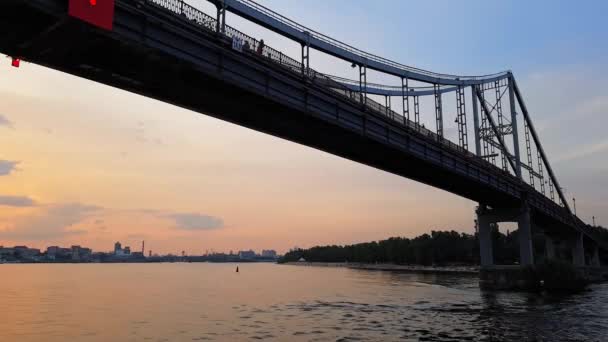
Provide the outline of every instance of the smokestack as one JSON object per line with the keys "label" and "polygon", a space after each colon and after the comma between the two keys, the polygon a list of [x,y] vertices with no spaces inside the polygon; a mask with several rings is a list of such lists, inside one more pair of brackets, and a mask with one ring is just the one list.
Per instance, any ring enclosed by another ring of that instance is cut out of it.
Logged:
{"label": "smokestack", "polygon": [[145,255],[145,241],[142,240],[142,255]]}

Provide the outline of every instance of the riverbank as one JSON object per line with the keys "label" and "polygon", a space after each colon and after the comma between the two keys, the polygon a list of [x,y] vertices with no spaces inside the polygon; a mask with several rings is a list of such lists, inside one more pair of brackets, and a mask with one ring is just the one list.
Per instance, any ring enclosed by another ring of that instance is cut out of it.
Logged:
{"label": "riverbank", "polygon": [[283,265],[318,267],[341,267],[353,269],[400,272],[436,274],[460,274],[479,275],[479,266],[434,266],[412,265],[380,264],[352,263],[336,263],[314,262],[287,262]]}

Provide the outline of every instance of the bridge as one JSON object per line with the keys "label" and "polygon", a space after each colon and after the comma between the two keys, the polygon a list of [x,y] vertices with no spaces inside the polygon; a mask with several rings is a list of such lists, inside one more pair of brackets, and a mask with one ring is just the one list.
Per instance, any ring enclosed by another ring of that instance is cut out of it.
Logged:
{"label": "bridge", "polygon": [[[608,247],[595,237],[590,227],[572,212],[549,161],[514,76],[510,70],[480,77],[443,74],[415,68],[368,53],[308,28],[250,0],[209,0],[217,11],[208,14],[180,0],[4,0],[0,4],[0,52],[12,57],[15,67],[23,60],[156,99],[324,151],[447,191],[479,203],[476,213],[482,267],[494,266],[491,232],[499,222],[517,222],[520,247],[520,265],[535,264],[532,234],[543,234],[546,238],[544,258],[566,258],[578,266],[599,266],[599,251]],[[226,19],[227,11],[294,41],[302,47],[300,56],[290,56],[230,26]],[[344,68],[354,68],[360,78],[352,80],[315,71],[310,49],[324,53],[344,62]],[[377,84],[366,81],[369,73],[381,74],[394,80],[393,84]],[[423,120],[430,118],[435,127],[425,127]]]}

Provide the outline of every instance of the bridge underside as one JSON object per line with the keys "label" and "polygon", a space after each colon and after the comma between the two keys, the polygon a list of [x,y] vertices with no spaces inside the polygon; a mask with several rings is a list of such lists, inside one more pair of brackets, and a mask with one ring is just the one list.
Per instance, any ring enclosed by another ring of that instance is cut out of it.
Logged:
{"label": "bridge underside", "polygon": [[[67,16],[67,1],[51,0],[4,0],[0,6],[0,52],[71,74],[156,99],[311,147],[430,185],[496,208],[521,208],[521,195],[529,190],[505,178],[501,170],[491,170],[473,157],[454,156],[438,143],[403,129],[400,125],[337,96],[328,89],[286,70],[278,70],[255,56],[235,52],[229,49],[225,40],[163,13],[159,9],[150,7],[117,6],[114,32],[102,31]],[[560,217],[533,205],[530,218],[535,226],[545,227],[557,234],[568,234],[573,228]]]}

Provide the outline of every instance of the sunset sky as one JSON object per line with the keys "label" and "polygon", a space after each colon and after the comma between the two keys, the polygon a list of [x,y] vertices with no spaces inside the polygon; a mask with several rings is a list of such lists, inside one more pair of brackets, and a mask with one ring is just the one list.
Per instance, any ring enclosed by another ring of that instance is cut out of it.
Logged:
{"label": "sunset sky", "polygon": [[[144,239],[147,248],[159,253],[220,251],[273,248],[283,252],[295,246],[348,243],[381,239],[397,235],[410,237],[435,229],[451,229],[472,233],[475,202],[344,159],[167,104],[28,63],[12,69],[9,59],[0,59],[0,245],[24,244],[34,247],[79,244],[101,251],[110,250],[116,240],[137,250]],[[584,6],[568,2],[481,1],[449,2],[282,0],[264,1],[260,2],[306,25],[365,50],[417,67],[454,74],[483,74],[513,69],[550,160],[569,198],[576,196],[579,216],[590,222],[593,214],[601,224],[608,225],[608,86],[608,30],[605,26],[606,2],[586,2]],[[297,46],[229,15],[228,22],[297,58]],[[313,55],[310,66],[325,72],[356,78],[348,64]],[[190,2],[209,9],[203,0]],[[435,113],[421,113],[430,119]]]}

